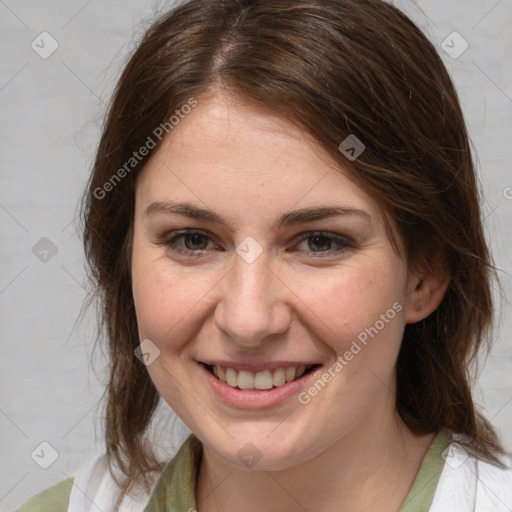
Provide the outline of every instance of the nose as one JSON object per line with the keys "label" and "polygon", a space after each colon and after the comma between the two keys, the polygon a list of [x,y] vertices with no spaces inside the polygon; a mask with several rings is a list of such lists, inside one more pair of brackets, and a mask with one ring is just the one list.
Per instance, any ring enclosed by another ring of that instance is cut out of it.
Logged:
{"label": "nose", "polygon": [[290,326],[292,315],[289,300],[291,292],[287,286],[280,280],[275,267],[270,264],[265,252],[255,260],[249,263],[237,254],[233,266],[221,283],[220,297],[215,311],[214,320],[217,327],[232,341],[238,345],[247,348],[258,346],[269,337],[285,333]]}

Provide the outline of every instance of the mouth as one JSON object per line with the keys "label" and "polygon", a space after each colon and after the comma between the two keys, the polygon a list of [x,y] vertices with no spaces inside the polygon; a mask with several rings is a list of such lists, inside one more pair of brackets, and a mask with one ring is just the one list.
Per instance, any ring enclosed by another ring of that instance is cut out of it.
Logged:
{"label": "mouth", "polygon": [[200,364],[212,375],[218,380],[230,387],[239,390],[265,391],[269,391],[295,381],[302,379],[322,366],[321,364],[316,364],[271,368],[258,371],[251,371],[239,370],[225,366],[213,365],[201,362]]}

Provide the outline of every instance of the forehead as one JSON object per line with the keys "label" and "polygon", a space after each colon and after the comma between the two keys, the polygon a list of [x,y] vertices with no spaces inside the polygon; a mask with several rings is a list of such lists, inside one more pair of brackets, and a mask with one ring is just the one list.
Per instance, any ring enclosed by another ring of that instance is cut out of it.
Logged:
{"label": "forehead", "polygon": [[246,217],[256,213],[260,216],[266,212],[275,214],[292,207],[305,207],[328,203],[364,209],[372,215],[377,214],[377,205],[363,190],[350,179],[348,174],[322,150],[311,136],[288,121],[269,112],[222,95],[198,97],[196,107],[179,121],[165,138],[138,178],[137,193],[139,203],[170,200],[190,200],[222,210],[231,216],[245,213]]}

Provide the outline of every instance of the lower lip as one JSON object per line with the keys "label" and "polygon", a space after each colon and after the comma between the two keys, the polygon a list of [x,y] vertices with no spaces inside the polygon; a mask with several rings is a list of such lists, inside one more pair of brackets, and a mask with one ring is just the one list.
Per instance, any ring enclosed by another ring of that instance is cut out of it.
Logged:
{"label": "lower lip", "polygon": [[269,390],[243,390],[229,386],[214,376],[203,364],[199,364],[201,372],[213,389],[222,400],[229,405],[239,408],[250,409],[271,408],[283,402],[300,391],[306,385],[310,378],[317,373],[320,367],[311,372],[306,374],[295,380]]}

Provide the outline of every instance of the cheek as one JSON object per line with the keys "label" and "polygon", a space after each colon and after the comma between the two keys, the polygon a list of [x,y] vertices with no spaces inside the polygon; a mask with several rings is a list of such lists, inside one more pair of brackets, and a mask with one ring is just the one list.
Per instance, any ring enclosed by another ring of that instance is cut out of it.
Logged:
{"label": "cheek", "polygon": [[372,359],[376,365],[383,364],[390,365],[396,356],[403,334],[405,306],[405,278],[403,267],[390,256],[387,261],[381,257],[377,260],[368,260],[349,265],[341,270],[320,274],[318,272],[302,275],[297,294],[303,304],[303,318],[309,318],[310,322],[308,328],[320,336],[337,355],[343,355],[348,351],[347,357],[360,363]]}
{"label": "cheek", "polygon": [[160,346],[174,339],[182,339],[187,330],[193,328],[196,322],[189,322],[192,316],[196,317],[199,311],[204,310],[207,305],[207,294],[212,285],[211,281],[202,277],[200,273],[191,271],[185,271],[175,272],[169,263],[163,258],[155,260],[138,258],[134,258],[132,266],[133,286],[133,292],[139,332],[141,339],[149,338]]}
{"label": "cheek", "polygon": [[139,329],[139,335],[144,338],[148,338],[158,344],[166,335],[180,324],[180,320],[186,317],[188,311],[192,309],[200,285],[196,282],[197,287],[192,286],[189,280],[182,276],[178,278],[170,274],[161,260],[152,261],[148,258],[145,262],[134,258],[132,269],[133,283],[133,293]]}
{"label": "cheek", "polygon": [[363,266],[357,266],[321,275],[317,273],[303,274],[297,287],[302,301],[308,307],[334,331],[344,332],[345,328],[361,329],[374,324],[376,320],[398,301],[403,307],[406,296],[403,277],[399,269],[392,269],[387,265]]}

